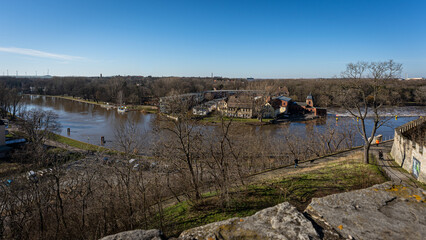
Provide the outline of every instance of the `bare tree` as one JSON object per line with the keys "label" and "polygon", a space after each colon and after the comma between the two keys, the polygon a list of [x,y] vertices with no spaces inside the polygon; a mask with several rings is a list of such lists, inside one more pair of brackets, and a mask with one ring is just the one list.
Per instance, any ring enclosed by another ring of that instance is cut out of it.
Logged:
{"label": "bare tree", "polygon": [[40,145],[44,144],[45,140],[54,133],[59,132],[60,128],[60,124],[58,121],[58,115],[52,111],[34,110],[28,110],[30,111],[23,112],[21,116],[21,120],[19,123],[20,127],[27,135],[30,141],[36,145]]}
{"label": "bare tree", "polygon": [[[398,77],[402,70],[402,64],[396,63],[392,60],[382,62],[367,62],[349,63],[341,76],[348,80],[348,82],[344,84],[337,95],[337,103],[344,107],[352,116],[358,119],[358,130],[364,142],[364,162],[369,164],[369,151],[374,137],[378,128],[385,124],[388,119],[380,115],[379,111],[386,99],[384,95],[385,94],[384,87],[387,80],[391,80]],[[366,124],[366,120],[370,115],[371,114],[373,121],[372,129],[370,134],[367,133]]]}
{"label": "bare tree", "polygon": [[173,164],[181,176],[182,181],[190,186],[191,189],[194,194],[189,193],[190,197],[196,200],[201,199],[200,185],[201,157],[201,150],[202,140],[201,129],[192,122],[191,121],[191,116],[188,111],[191,102],[185,99],[175,98],[169,105],[170,113],[175,117],[172,119],[168,118],[164,118],[165,120],[160,122],[160,128],[157,130],[160,140],[156,145],[156,155],[165,161]]}
{"label": "bare tree", "polygon": [[21,110],[23,105],[21,99],[22,101],[22,96],[20,92],[15,88],[11,90],[10,90],[9,94],[10,108],[9,112],[13,115],[11,116],[12,120],[15,119],[17,113]]}
{"label": "bare tree", "polygon": [[6,88],[5,84],[1,83],[0,84],[0,115],[2,118],[6,117],[10,106],[9,89]]}
{"label": "bare tree", "polygon": [[137,154],[139,150],[143,143],[143,134],[136,121],[131,121],[128,117],[127,119],[120,122],[115,128],[114,133],[118,148],[122,151],[127,155],[133,154]]}
{"label": "bare tree", "polygon": [[298,134],[290,131],[290,129],[287,129],[287,133],[285,133],[284,137],[286,141],[285,140],[286,149],[288,152],[288,157],[292,156],[293,161],[295,159],[304,160],[308,157],[307,156],[308,151],[306,147],[305,149],[304,138]]}
{"label": "bare tree", "polygon": [[229,138],[229,133],[232,120],[226,121],[222,118],[221,125],[220,129],[218,133],[211,136],[205,142],[209,141],[209,152],[206,158],[208,159],[206,163],[208,167],[210,175],[212,176],[215,182],[218,189],[219,196],[221,200],[222,206],[225,207],[229,202],[229,189],[232,184],[232,172],[233,168],[232,159],[232,144]]}

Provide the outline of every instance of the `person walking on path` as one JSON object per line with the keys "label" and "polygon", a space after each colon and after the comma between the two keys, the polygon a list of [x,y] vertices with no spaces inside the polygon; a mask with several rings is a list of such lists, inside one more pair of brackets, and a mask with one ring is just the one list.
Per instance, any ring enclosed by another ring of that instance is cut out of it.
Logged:
{"label": "person walking on path", "polygon": [[296,168],[297,168],[299,160],[296,158],[294,159],[295,167]]}
{"label": "person walking on path", "polygon": [[383,153],[381,149],[379,152],[379,159],[382,160],[383,160]]}

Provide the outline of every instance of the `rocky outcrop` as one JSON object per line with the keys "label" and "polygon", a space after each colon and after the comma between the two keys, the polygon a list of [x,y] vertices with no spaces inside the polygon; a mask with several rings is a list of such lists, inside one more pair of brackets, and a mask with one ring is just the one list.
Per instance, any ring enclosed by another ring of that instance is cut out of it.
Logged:
{"label": "rocky outcrop", "polygon": [[161,240],[166,239],[166,238],[160,230],[152,229],[150,230],[135,230],[123,232],[113,235],[107,236],[99,240]]}
{"label": "rocky outcrop", "polygon": [[423,239],[426,234],[426,209],[425,198],[426,192],[418,188],[414,188],[403,186],[393,186],[391,182],[381,184],[365,189],[350,192],[331,195],[321,198],[313,199],[311,203],[305,211],[313,220],[327,231],[335,231],[345,238],[354,239]]}
{"label": "rocky outcrop", "polygon": [[[183,240],[204,239],[214,240],[247,239],[408,239],[412,240],[423,239],[426,234],[426,191],[419,188],[399,185],[395,186],[390,182],[370,187],[370,188],[326,196],[326,197],[313,199],[305,211],[305,215],[297,211],[297,209],[287,202],[262,210],[251,216],[242,218],[234,218],[219,222],[209,224],[184,231],[178,238]],[[101,240],[126,239],[130,240],[149,239],[166,239],[159,230],[134,230],[106,237]]]}
{"label": "rocky outcrop", "polygon": [[302,213],[298,212],[296,208],[287,202],[262,210],[251,216],[242,218],[233,218],[219,222],[213,223],[187,230],[181,233],[178,239],[189,240],[196,239],[200,240],[209,239],[225,240],[232,239],[306,239],[320,239],[312,224]]}

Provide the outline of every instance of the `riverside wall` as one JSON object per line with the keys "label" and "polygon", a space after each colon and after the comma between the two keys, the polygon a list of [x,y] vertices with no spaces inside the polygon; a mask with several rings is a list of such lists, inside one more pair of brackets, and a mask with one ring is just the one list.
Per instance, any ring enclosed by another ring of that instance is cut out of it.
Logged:
{"label": "riverside wall", "polygon": [[406,132],[423,124],[426,124],[426,117],[420,117],[419,119],[409,122],[395,129],[395,133],[394,140],[391,152],[392,156],[399,165],[410,173],[418,180],[422,182],[426,183],[426,149],[424,145],[420,143],[413,141],[402,135]]}

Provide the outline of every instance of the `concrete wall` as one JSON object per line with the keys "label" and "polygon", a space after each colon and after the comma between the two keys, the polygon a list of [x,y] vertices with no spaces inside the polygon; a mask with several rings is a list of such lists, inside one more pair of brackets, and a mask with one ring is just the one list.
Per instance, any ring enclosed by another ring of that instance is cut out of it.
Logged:
{"label": "concrete wall", "polygon": [[413,164],[416,159],[420,164],[420,171],[417,180],[426,183],[426,150],[425,146],[419,144],[419,143],[412,141],[407,138],[403,136],[403,133],[411,129],[420,125],[425,124],[426,120],[425,116],[418,119],[403,125],[395,129],[395,133],[394,140],[391,152],[391,155],[400,166],[409,172],[414,175],[413,172]]}

